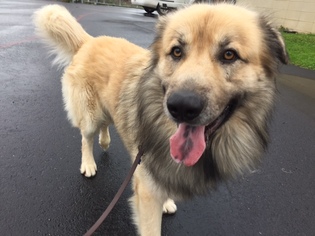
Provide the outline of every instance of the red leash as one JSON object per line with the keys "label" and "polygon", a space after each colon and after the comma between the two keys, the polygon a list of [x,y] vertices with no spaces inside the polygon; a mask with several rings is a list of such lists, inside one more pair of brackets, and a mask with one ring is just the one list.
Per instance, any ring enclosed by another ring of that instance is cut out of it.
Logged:
{"label": "red leash", "polygon": [[107,217],[116,204],[119,199],[124,191],[130,180],[138,164],[140,164],[141,158],[143,156],[143,152],[140,146],[139,149],[139,150],[137,155],[129,172],[124,181],[117,192],[110,204],[109,204],[107,208],[101,216],[95,223],[84,235],[85,236],[91,236],[97,229]]}

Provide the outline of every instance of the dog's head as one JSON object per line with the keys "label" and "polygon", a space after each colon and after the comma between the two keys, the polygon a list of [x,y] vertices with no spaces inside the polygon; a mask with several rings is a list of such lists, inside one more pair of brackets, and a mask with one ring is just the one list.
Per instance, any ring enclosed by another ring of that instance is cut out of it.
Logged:
{"label": "dog's head", "polygon": [[[231,131],[232,125],[242,127],[252,123],[254,127],[258,126],[259,133],[266,132],[266,121],[270,113],[274,97],[275,85],[274,79],[280,63],[287,63],[288,58],[283,41],[278,31],[270,25],[265,18],[256,13],[244,8],[229,4],[209,5],[197,4],[169,15],[160,19],[157,28],[157,34],[154,42],[151,47],[154,69],[161,81],[165,96],[164,101],[164,108],[167,115],[178,124],[178,130],[171,138],[171,154],[175,160],[182,162],[187,165],[193,165],[198,161],[206,146],[207,139],[213,141],[215,134]],[[246,142],[245,137],[249,131],[240,128],[238,132],[244,132],[242,139]]]}

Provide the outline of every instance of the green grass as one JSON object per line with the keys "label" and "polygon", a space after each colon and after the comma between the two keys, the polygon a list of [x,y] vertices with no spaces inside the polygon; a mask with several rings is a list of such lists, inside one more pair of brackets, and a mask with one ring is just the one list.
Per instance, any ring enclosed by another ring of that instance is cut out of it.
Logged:
{"label": "green grass", "polygon": [[290,63],[300,67],[308,69],[315,70],[315,35],[313,34],[298,34],[288,33],[282,32],[282,34],[286,44],[287,50],[289,54],[290,59]]}

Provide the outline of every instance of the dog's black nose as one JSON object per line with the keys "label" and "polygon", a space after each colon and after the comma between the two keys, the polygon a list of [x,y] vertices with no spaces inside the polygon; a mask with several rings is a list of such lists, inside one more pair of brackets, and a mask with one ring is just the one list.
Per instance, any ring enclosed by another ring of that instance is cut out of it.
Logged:
{"label": "dog's black nose", "polygon": [[193,92],[185,90],[177,92],[174,93],[168,98],[167,103],[167,107],[170,113],[177,122],[187,122],[191,121],[197,117],[198,117],[202,110],[203,110],[204,104],[203,99],[197,94]]}

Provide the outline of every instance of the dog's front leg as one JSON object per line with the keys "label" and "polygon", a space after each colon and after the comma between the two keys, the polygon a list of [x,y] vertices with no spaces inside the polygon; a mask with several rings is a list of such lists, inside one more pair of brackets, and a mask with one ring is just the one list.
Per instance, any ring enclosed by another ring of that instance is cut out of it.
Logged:
{"label": "dog's front leg", "polygon": [[138,229],[138,233],[142,236],[161,236],[161,228],[163,208],[163,204],[167,198],[163,196],[156,186],[154,182],[151,178],[140,165],[135,173],[133,181],[134,196],[130,199],[131,205],[133,209],[133,219]]}

